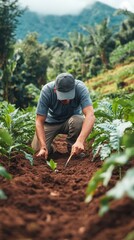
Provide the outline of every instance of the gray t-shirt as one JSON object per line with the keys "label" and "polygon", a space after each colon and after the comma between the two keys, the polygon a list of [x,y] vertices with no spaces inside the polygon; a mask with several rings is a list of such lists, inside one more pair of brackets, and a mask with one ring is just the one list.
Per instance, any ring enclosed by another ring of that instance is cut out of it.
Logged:
{"label": "gray t-shirt", "polygon": [[74,115],[81,115],[82,113],[82,109],[88,106],[92,106],[92,102],[90,98],[88,89],[87,88],[83,82],[79,80],[75,80],[75,98],[71,100],[70,100],[69,104],[64,104],[60,101],[57,98],[56,92],[54,90],[55,85],[55,81],[53,81],[44,85],[41,91],[40,97],[38,102],[36,114],[46,116],[46,121],[44,122],[51,123],[60,123],[64,122],[69,118]]}

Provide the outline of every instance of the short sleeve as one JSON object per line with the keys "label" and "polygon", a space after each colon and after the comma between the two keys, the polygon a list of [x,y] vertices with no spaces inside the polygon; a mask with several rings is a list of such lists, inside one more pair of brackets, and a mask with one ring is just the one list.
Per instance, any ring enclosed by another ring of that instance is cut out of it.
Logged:
{"label": "short sleeve", "polygon": [[50,104],[50,91],[47,85],[46,85],[42,88],[39,99],[37,106],[36,114],[37,112],[37,114],[47,116],[48,111]]}
{"label": "short sleeve", "polygon": [[77,85],[77,90],[78,96],[80,100],[80,104],[82,109],[83,109],[88,106],[92,106],[92,100],[91,102],[90,94],[88,89],[83,82],[79,81],[79,83]]}

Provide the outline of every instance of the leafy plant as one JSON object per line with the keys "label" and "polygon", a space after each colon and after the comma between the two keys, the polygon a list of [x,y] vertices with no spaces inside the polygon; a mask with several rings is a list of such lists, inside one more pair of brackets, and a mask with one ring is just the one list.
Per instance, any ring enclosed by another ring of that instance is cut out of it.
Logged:
{"label": "leafy plant", "polygon": [[127,196],[133,199],[134,199],[134,168],[132,168],[127,171],[125,175],[121,181],[117,182],[116,186],[107,192],[106,194],[101,200],[100,205],[101,203],[101,208],[99,212],[100,215],[102,215],[108,211],[109,209],[109,202],[114,199],[119,199],[125,196]]}
{"label": "leafy plant", "polygon": [[[123,136],[122,141],[124,145],[126,148],[123,153],[113,154],[109,158],[105,160],[101,168],[97,171],[89,182],[88,185],[86,192],[86,197],[85,201],[89,203],[92,199],[97,189],[100,184],[103,184],[103,186],[107,186],[110,179],[111,179],[112,173],[116,166],[122,166],[128,162],[133,156],[134,158],[134,150],[133,143],[134,133],[131,134]],[[107,192],[106,193],[104,197],[103,196],[100,202],[101,206],[99,213],[101,216],[109,210],[109,205],[111,201],[115,199],[119,199],[126,195],[131,198],[134,199],[134,168],[130,168],[132,169],[128,169],[124,177],[119,181],[117,183],[112,189]]]}
{"label": "leafy plant", "polygon": [[5,178],[10,180],[12,177],[11,176],[6,170],[3,166],[0,166],[0,174],[2,177],[6,177]]}
{"label": "leafy plant", "polygon": [[50,161],[46,161],[47,165],[54,171],[56,169],[57,165],[57,163],[56,163],[51,159]]}
{"label": "leafy plant", "polygon": [[3,191],[4,190],[0,190],[0,199],[2,200],[7,199],[7,197]]}
{"label": "leafy plant", "polygon": [[[30,160],[30,163],[33,164],[33,158],[31,154],[34,152],[32,148],[28,146],[28,144],[32,137],[34,133],[34,115],[32,111],[31,112],[29,111],[27,112],[23,110],[15,109],[14,105],[8,104],[7,102],[3,102],[0,106],[1,111],[0,116],[1,123],[0,124],[0,148],[1,154],[8,156],[10,160],[11,158],[11,153],[13,152],[20,151],[24,153],[26,158],[26,159]],[[29,152],[30,154],[27,153]]]}
{"label": "leafy plant", "polygon": [[102,184],[106,187],[108,185],[109,181],[111,178],[113,170],[118,166],[122,166],[127,163],[130,157],[130,154],[127,150],[125,153],[121,154],[112,154],[109,158],[105,160],[102,166],[94,175],[90,181],[89,180],[88,186],[86,190],[86,202],[90,202],[92,199],[96,191],[98,186],[101,184]]}
{"label": "leafy plant", "polygon": [[130,231],[124,239],[125,240],[133,240],[134,238],[134,231],[131,231],[131,233]]}
{"label": "leafy plant", "polygon": [[114,151],[120,152],[121,150],[121,138],[123,135],[126,129],[130,128],[132,127],[132,123],[129,121],[127,122],[117,119],[110,122],[106,122],[99,124],[97,124],[97,127],[99,134],[97,135],[93,144],[93,151],[94,155],[93,159],[95,158],[98,153],[99,153],[101,160],[103,160],[106,158]]}
{"label": "leafy plant", "polygon": [[117,98],[113,100],[111,99],[104,99],[100,101],[95,102],[94,105],[95,110],[96,122],[94,128],[92,132],[89,136],[87,140],[88,141],[94,139],[94,141],[92,145],[93,151],[93,161],[97,155],[100,155],[101,160],[103,160],[109,156],[113,151],[117,151],[118,152],[123,150],[123,147],[120,140],[121,140],[122,135],[123,136],[127,129],[132,129],[133,124],[134,120],[134,113],[133,108],[134,100],[134,96],[132,95],[131,97],[127,97],[122,99]]}
{"label": "leafy plant", "polygon": [[[10,180],[12,177],[6,170],[3,166],[0,166],[0,175],[5,178]],[[0,189],[0,199],[7,199],[7,197],[3,191],[3,190]]]}

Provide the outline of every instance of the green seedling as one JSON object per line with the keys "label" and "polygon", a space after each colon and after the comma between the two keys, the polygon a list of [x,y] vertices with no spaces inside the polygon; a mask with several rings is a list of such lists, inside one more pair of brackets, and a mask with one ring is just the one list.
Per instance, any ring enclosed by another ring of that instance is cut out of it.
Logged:
{"label": "green seedling", "polygon": [[47,165],[54,171],[56,169],[57,165],[57,163],[56,163],[51,159],[50,161],[46,161]]}

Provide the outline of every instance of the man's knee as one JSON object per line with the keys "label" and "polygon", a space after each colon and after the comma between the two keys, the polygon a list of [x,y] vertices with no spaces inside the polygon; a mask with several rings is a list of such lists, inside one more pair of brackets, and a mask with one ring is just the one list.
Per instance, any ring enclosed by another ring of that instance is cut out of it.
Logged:
{"label": "man's knee", "polygon": [[76,115],[72,116],[69,120],[69,128],[71,128],[75,131],[81,131],[82,126],[84,119],[84,117],[80,115]]}

